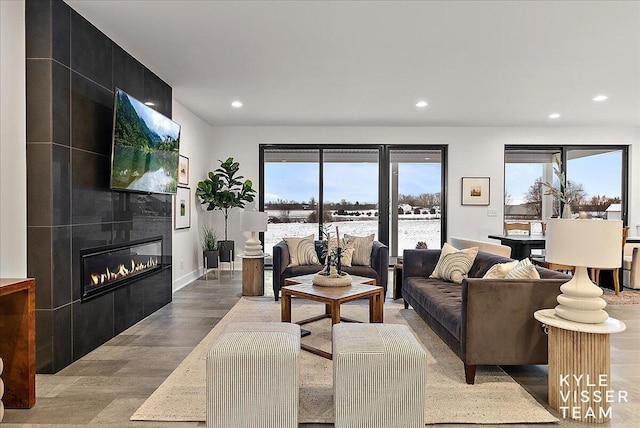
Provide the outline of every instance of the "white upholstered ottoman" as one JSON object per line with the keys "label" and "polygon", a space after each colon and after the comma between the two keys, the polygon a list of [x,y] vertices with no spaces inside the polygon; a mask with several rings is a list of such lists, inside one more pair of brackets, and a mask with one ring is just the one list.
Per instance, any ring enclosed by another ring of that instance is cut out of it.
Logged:
{"label": "white upholstered ottoman", "polygon": [[333,326],[333,351],[335,427],[424,427],[424,418],[426,369],[426,354],[407,326],[390,324],[371,324],[341,323]]}
{"label": "white upholstered ottoman", "polygon": [[207,428],[220,427],[298,427],[300,328],[297,324],[273,322],[264,323],[235,323],[229,324],[213,346],[207,357],[207,407],[206,424]]}

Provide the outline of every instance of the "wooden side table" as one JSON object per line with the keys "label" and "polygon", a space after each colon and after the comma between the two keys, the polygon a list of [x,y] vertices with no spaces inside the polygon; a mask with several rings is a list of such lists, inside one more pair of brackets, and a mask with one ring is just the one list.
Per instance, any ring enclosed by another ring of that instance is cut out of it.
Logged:
{"label": "wooden side table", "polygon": [[616,392],[611,385],[610,360],[610,334],[621,332],[626,329],[625,323],[610,317],[605,322],[597,324],[587,324],[570,321],[557,316],[554,309],[546,309],[535,312],[534,317],[548,327],[549,343],[549,367],[548,371],[549,393],[549,405],[563,417],[590,423],[603,423],[611,420],[611,401],[606,398],[610,397],[616,402]]}
{"label": "wooden side table", "polygon": [[403,270],[403,257],[398,257],[396,262],[393,267],[393,300],[397,299],[402,298],[402,292]]}
{"label": "wooden side table", "polygon": [[0,279],[0,355],[4,362],[4,370],[2,376],[5,386],[5,393],[2,400],[6,408],[30,408],[34,406],[36,401],[35,380],[36,370],[35,321],[35,279]]}
{"label": "wooden side table", "polygon": [[265,254],[258,256],[250,256],[243,253],[238,255],[242,260],[242,296],[260,296],[264,295],[264,259],[270,256],[269,254]]}

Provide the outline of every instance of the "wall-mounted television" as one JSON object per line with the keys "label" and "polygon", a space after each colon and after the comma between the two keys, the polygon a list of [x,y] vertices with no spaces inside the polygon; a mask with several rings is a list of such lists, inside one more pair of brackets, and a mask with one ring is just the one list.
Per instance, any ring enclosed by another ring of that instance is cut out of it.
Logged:
{"label": "wall-mounted television", "polygon": [[177,190],[180,134],[181,126],[120,89],[116,88],[115,92],[111,176],[111,189],[150,193],[162,193],[175,194]]}

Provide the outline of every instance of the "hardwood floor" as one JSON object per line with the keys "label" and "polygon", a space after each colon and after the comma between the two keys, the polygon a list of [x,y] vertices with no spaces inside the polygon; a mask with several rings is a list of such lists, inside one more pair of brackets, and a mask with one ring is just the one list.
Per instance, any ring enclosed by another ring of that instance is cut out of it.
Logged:
{"label": "hardwood floor", "polygon": [[[50,427],[186,427],[205,426],[205,423],[132,422],[128,419],[134,412],[179,364],[240,298],[242,274],[238,271],[233,277],[226,271],[220,279],[198,280],[173,295],[173,302],[116,337],[57,374],[37,376],[37,405],[29,410],[6,410],[2,428],[27,427],[39,428]],[[628,403],[615,403],[613,409],[613,421],[602,426],[615,427],[636,427],[640,406],[640,305],[617,305],[606,308],[610,315],[627,323],[627,331],[611,336],[612,383],[615,390],[622,390],[628,393]],[[544,406],[547,402],[547,366],[520,366],[504,368]],[[569,420],[561,420],[560,424],[535,425],[554,427],[571,427],[587,425]],[[266,272],[265,291],[270,292],[270,272]],[[304,424],[305,427],[325,427],[329,425]],[[448,424],[448,427],[469,426]],[[511,428],[524,425],[505,425]]]}

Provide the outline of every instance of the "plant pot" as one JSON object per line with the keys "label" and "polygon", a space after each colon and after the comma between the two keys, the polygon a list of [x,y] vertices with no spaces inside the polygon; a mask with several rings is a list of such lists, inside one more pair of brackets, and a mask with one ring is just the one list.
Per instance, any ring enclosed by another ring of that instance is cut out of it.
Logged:
{"label": "plant pot", "polygon": [[203,251],[203,257],[205,268],[218,268],[219,266],[219,260],[220,254],[219,250],[215,250],[213,251]]}
{"label": "plant pot", "polygon": [[235,256],[234,241],[230,240],[223,240],[218,242],[219,244],[220,262],[233,262]]}

